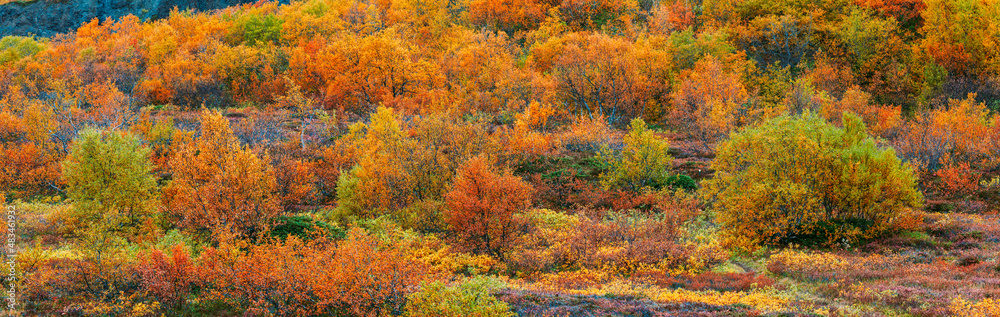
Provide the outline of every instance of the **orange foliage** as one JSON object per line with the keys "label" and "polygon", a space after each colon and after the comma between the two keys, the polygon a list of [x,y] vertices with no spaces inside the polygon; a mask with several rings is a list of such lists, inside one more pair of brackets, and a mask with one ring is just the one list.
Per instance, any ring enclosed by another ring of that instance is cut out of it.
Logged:
{"label": "orange foliage", "polygon": [[476,251],[489,253],[494,256],[502,257],[515,238],[518,231],[519,224],[514,214],[529,208],[533,188],[521,179],[506,172],[500,174],[494,173],[486,158],[480,156],[469,160],[459,168],[452,190],[444,196],[448,206],[445,216],[447,222],[464,241],[468,247]]}
{"label": "orange foliage", "polygon": [[474,32],[469,31],[461,33],[454,48],[448,48],[437,61],[446,80],[451,83],[450,88],[453,102],[464,106],[446,105],[447,109],[461,112],[474,111],[494,111],[516,109],[526,104],[524,100],[535,96],[531,74],[516,66],[517,51],[510,38],[502,33]]}
{"label": "orange foliage", "polygon": [[0,155],[5,158],[0,161],[0,191],[9,193],[10,197],[21,197],[50,192],[62,183],[61,179],[59,162],[64,154],[50,138],[51,130],[56,129],[58,123],[52,110],[37,100],[27,100],[19,89],[13,88],[10,93],[0,101]]}
{"label": "orange foliage", "polygon": [[230,230],[241,236],[248,237],[263,233],[269,219],[281,213],[276,196],[276,182],[273,168],[250,149],[240,145],[234,136],[227,120],[219,113],[204,111],[202,118],[201,136],[193,142],[182,145],[170,163],[173,179],[164,191],[165,206],[177,217],[180,226],[200,231],[211,231],[216,234]]}
{"label": "orange foliage", "polygon": [[565,269],[599,270],[612,273],[629,273],[682,270],[699,271],[727,257],[727,253],[716,244],[699,246],[677,242],[684,223],[695,218],[699,212],[696,200],[682,197],[673,197],[668,194],[650,194],[643,203],[655,206],[651,212],[633,210],[624,212],[587,210],[591,215],[583,213],[572,215],[546,210],[532,210],[524,215],[529,224],[525,234],[520,237],[506,259],[516,271],[527,274]]}
{"label": "orange foliage", "polygon": [[[600,148],[619,149],[622,124],[638,118],[681,135],[678,167],[659,161],[658,170],[679,170],[697,177],[714,206],[711,220],[728,236],[736,247],[760,242],[805,243],[823,234],[818,245],[854,244],[884,232],[918,230],[923,214],[914,211],[922,200],[907,171],[899,171],[888,145],[922,172],[922,190],[968,211],[993,211],[1000,166],[1000,118],[996,113],[1000,64],[1000,6],[996,0],[345,0],[258,2],[204,12],[175,11],[147,22],[133,16],[85,22],[70,33],[46,38],[0,38],[0,200],[27,206],[25,254],[18,257],[27,315],[401,315],[406,297],[434,272],[471,273],[510,271],[535,277],[559,291],[619,293],[602,287],[627,274],[626,289],[660,302],[675,301],[792,308],[785,290],[753,288],[775,282],[754,273],[698,273],[729,258],[713,228],[701,227],[701,202],[677,192],[604,190],[596,182],[609,166],[590,157]],[[72,212],[84,204],[52,203],[65,196],[59,168],[79,131],[89,126],[137,135],[151,152],[154,176],[147,184],[163,183],[163,214],[171,223],[146,220],[133,242]],[[955,250],[960,266],[914,263],[905,281],[935,280],[925,273],[948,270],[961,277],[941,282],[955,288],[968,286],[964,274],[980,269],[994,275],[995,261],[964,255],[988,252],[998,227],[984,220],[966,231],[947,222],[923,226],[940,250],[975,242],[982,248]],[[769,257],[768,270],[787,279],[883,278],[891,261],[783,252]],[[852,301],[901,301],[899,312],[928,315],[959,314],[981,314],[997,305],[981,296],[997,293],[994,287],[911,306],[909,293],[860,285],[820,285]],[[344,242],[316,236],[270,239],[271,219],[296,210],[327,210],[341,224],[372,229],[371,234],[355,228]],[[164,249],[146,244],[160,236],[163,224],[192,232],[194,243]],[[816,113],[800,123],[783,120],[789,129],[747,128],[762,135],[732,133],[784,112],[797,113]],[[195,108],[232,108],[235,127],[221,113],[203,112],[199,132]],[[394,222],[412,231],[387,233],[381,222]],[[714,150],[715,143],[730,133],[738,140]],[[689,143],[702,145],[701,153],[689,153]],[[528,210],[536,204],[561,210]],[[972,92],[965,100],[942,100]],[[615,304],[632,299],[599,298]],[[680,286],[704,291],[668,290]]]}
{"label": "orange foliage", "polygon": [[169,160],[176,152],[180,144],[190,142],[193,138],[194,132],[174,128],[174,121],[172,117],[168,117],[160,119],[153,119],[148,112],[143,112],[135,124],[131,126],[130,131],[136,135],[140,136],[152,150],[150,159],[154,164],[154,171],[161,174],[166,174],[169,170]]}
{"label": "orange foliage", "polygon": [[573,33],[566,36],[565,43],[560,55],[553,60],[553,72],[557,87],[557,95],[568,106],[566,110],[578,115],[595,116],[602,116],[612,123],[621,123],[623,119],[643,114],[648,97],[647,81],[635,61],[635,49],[630,42],[622,38],[617,38],[598,33]]}
{"label": "orange foliage", "polygon": [[137,93],[150,102],[160,104],[172,103],[178,105],[190,107],[207,106],[225,106],[230,102],[228,97],[222,90],[222,80],[208,53],[214,51],[231,26],[232,22],[213,15],[189,15],[173,10],[168,18],[144,26],[139,36],[141,46],[150,62],[144,77],[137,87]]}
{"label": "orange foliage", "polygon": [[293,159],[279,161],[276,174],[277,192],[280,196],[281,204],[286,211],[292,211],[296,205],[305,205],[314,203],[317,197],[317,192],[314,185],[315,181],[315,177],[313,171],[317,169],[315,162],[305,161]]}
{"label": "orange foliage", "polygon": [[844,112],[850,112],[856,114],[861,117],[866,125],[875,135],[884,136],[888,136],[892,133],[896,132],[904,124],[900,107],[891,105],[882,105],[872,104],[870,95],[860,90],[857,86],[853,86],[844,92],[843,97],[839,100],[824,103],[819,112],[824,118],[833,123],[841,122]]}
{"label": "orange foliage", "polygon": [[407,246],[389,238],[381,238],[358,229],[349,232],[347,239],[337,243],[318,236],[308,242],[292,236],[286,240],[265,240],[257,245],[235,240],[223,240],[217,248],[209,247],[204,249],[197,258],[193,257],[190,249],[182,245],[175,245],[168,254],[155,248],[140,255],[140,261],[135,268],[143,290],[163,305],[162,310],[166,312],[184,308],[195,309],[209,305],[225,304],[232,309],[254,315],[265,315],[274,311],[303,315],[322,315],[347,312],[354,316],[383,316],[397,314],[402,310],[406,295],[412,292],[421,282],[431,279],[429,267],[415,257]]}
{"label": "orange foliage", "polygon": [[938,64],[946,68],[952,76],[990,74],[1000,74],[1000,24],[1000,4],[992,1],[925,0],[926,8],[921,14],[925,22],[920,31],[925,36],[918,46],[933,57]]}
{"label": "orange foliage", "polygon": [[219,45],[213,52],[212,68],[217,70],[218,76],[225,78],[234,102],[239,103],[253,102],[258,103],[270,103],[275,101],[276,97],[286,90],[285,83],[277,68],[281,67],[282,52],[275,48],[240,45],[234,47]]}
{"label": "orange foliage", "polygon": [[671,116],[673,123],[684,128],[686,132],[694,136],[708,149],[713,143],[734,129],[749,123],[758,115],[750,105],[750,96],[740,80],[739,74],[727,68],[716,57],[708,56],[695,64],[695,68],[681,73],[679,86],[674,95],[674,107]]}
{"label": "orange foliage", "polygon": [[333,79],[328,81],[324,93],[327,103],[334,104],[341,109],[364,112],[381,103],[388,105],[415,108],[419,102],[413,99],[413,93],[424,90],[438,78],[437,69],[429,62],[419,59],[416,53],[417,49],[413,44],[402,40],[399,35],[391,31],[387,30],[369,36],[349,38],[331,43],[332,57],[337,63],[325,67],[334,67],[333,72],[328,75]]}
{"label": "orange foliage", "polygon": [[511,129],[506,127],[499,132],[499,144],[501,148],[499,155],[509,161],[521,162],[530,159],[553,153],[556,148],[553,138],[549,135],[534,129],[544,130],[545,125],[552,113],[556,111],[552,105],[542,105],[537,102],[532,102],[524,111],[516,116],[514,125]]}
{"label": "orange foliage", "polygon": [[140,255],[141,261],[136,269],[141,277],[143,286],[160,302],[171,309],[179,309],[196,288],[200,287],[205,283],[199,279],[197,269],[188,249],[181,245],[175,245],[166,255],[162,250],[154,249],[147,254]]}
{"label": "orange foliage", "polygon": [[923,0],[854,0],[855,5],[872,8],[884,15],[893,17],[901,23],[907,24],[912,23],[914,26],[919,27],[919,21],[921,12],[927,7]]}
{"label": "orange foliage", "polygon": [[928,173],[934,172],[950,163],[969,163],[971,167],[992,168],[998,165],[997,154],[997,127],[996,116],[991,114],[984,103],[975,103],[975,94],[970,94],[965,100],[949,100],[949,109],[937,109],[929,111],[908,124],[893,141],[893,145],[903,157],[913,161],[915,166]]}
{"label": "orange foliage", "polygon": [[661,2],[652,9],[652,15],[649,22],[650,30],[664,34],[669,34],[674,31],[678,31],[683,30],[691,26],[695,23],[695,15],[693,11],[693,4],[689,3],[685,0],[676,0],[669,4]]}
{"label": "orange foliage", "polygon": [[942,168],[933,173],[940,178],[942,183],[941,188],[946,195],[952,196],[956,196],[972,194],[979,189],[980,184],[981,174],[973,170],[967,162],[960,162],[947,164]]}
{"label": "orange foliage", "polygon": [[518,31],[535,28],[545,17],[549,9],[558,3],[551,0],[546,1],[530,0],[504,0],[500,1],[484,0],[474,0],[469,2],[469,19],[474,23],[489,26],[506,32],[512,34]]}
{"label": "orange foliage", "polygon": [[[274,241],[258,245],[222,245],[219,249],[207,248],[199,259],[201,278],[211,282],[209,290],[210,298],[219,298],[245,308],[248,313],[259,314],[276,311],[306,315],[346,312],[356,316],[384,316],[399,313],[403,307],[406,295],[427,278],[428,268],[422,263],[417,261],[396,243],[384,241],[359,229],[349,232],[348,239],[335,245],[322,238],[306,242],[291,237],[286,242]],[[240,246],[247,248],[245,252],[234,249]]]}
{"label": "orange foliage", "polygon": [[854,75],[849,65],[844,65],[836,63],[836,61],[825,54],[817,54],[814,68],[807,70],[803,77],[807,78],[814,86],[818,91],[825,91],[835,96],[855,85],[855,80]]}
{"label": "orange foliage", "polygon": [[565,17],[569,25],[578,29],[589,28],[598,29],[606,25],[622,28],[626,28],[630,26],[639,8],[638,0],[562,0],[559,7],[561,15]]}
{"label": "orange foliage", "polygon": [[575,118],[565,131],[558,134],[557,138],[565,148],[572,151],[591,152],[596,152],[603,145],[608,143],[614,137],[612,129],[602,117],[589,118],[581,116]]}
{"label": "orange foliage", "polygon": [[341,170],[349,168],[353,163],[353,158],[346,155],[335,146],[331,146],[317,149],[314,173],[317,193],[321,199],[320,202],[326,203],[330,198],[336,195],[337,182],[341,174]]}

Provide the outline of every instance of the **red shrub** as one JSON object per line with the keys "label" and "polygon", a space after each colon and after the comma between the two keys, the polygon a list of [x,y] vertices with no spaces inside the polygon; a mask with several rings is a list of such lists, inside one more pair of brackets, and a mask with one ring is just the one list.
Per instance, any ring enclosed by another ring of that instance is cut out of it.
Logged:
{"label": "red shrub", "polygon": [[533,190],[531,186],[509,172],[497,174],[490,170],[490,165],[483,156],[469,160],[459,168],[452,190],[445,195],[448,207],[445,214],[446,221],[471,249],[480,252],[486,252],[501,258],[517,233],[519,224],[514,217],[514,213],[528,208]]}
{"label": "red shrub", "polygon": [[964,162],[949,164],[943,168],[934,173],[941,179],[941,189],[944,194],[950,196],[961,196],[974,193],[979,187],[980,179],[982,175],[978,172],[973,170],[968,163]]}
{"label": "red shrub", "polygon": [[179,308],[183,305],[186,298],[195,288],[201,285],[196,274],[195,267],[188,250],[181,245],[175,245],[167,256],[160,250],[154,249],[146,255],[142,256],[143,260],[137,267],[144,288],[150,292],[158,301],[173,309]]}

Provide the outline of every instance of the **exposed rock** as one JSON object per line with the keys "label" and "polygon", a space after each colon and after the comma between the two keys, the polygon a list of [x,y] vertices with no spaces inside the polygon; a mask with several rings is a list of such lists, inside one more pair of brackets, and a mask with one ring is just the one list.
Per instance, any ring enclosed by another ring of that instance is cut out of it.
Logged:
{"label": "exposed rock", "polygon": [[[21,2],[17,1],[6,4],[0,6],[0,36],[17,35],[23,36],[32,35],[44,37],[50,37],[56,34],[69,32],[77,28],[84,23],[96,18],[102,21],[109,17],[116,19],[131,14],[136,16],[143,20],[152,20],[168,17],[172,9],[176,7],[180,10],[214,10],[245,3],[252,3],[257,1],[243,0],[207,0],[203,1],[183,0],[36,0]],[[283,4],[289,0],[282,0]]]}

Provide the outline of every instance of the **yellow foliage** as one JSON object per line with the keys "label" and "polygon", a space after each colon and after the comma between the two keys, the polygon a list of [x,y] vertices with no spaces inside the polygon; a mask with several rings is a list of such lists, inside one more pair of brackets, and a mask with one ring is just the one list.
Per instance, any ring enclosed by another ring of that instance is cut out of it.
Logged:
{"label": "yellow foliage", "polygon": [[834,254],[821,252],[813,253],[806,252],[790,249],[785,249],[778,253],[771,256],[768,260],[768,268],[781,266],[785,272],[776,272],[774,273],[819,271],[826,272],[831,272],[842,271],[853,266],[848,260]]}
{"label": "yellow foliage", "polygon": [[[695,291],[683,289],[666,288],[629,282],[618,279],[607,279],[601,273],[592,271],[586,271],[567,275],[563,274],[543,277],[541,282],[528,283],[513,281],[509,282],[518,288],[539,291],[557,291],[564,294],[592,296],[631,296],[648,298],[656,302],[669,303],[702,303],[721,306],[732,305],[746,305],[763,312],[776,312],[795,307],[801,308],[792,296],[770,287],[753,289],[746,291],[731,291],[721,292],[712,290],[706,291]],[[551,284],[551,282],[562,280],[570,276],[583,277],[591,280],[587,283],[582,283],[580,288],[561,288],[561,283]]]}
{"label": "yellow foliage", "polygon": [[336,213],[344,217],[351,216],[369,217],[383,212],[403,207],[411,201],[408,189],[411,185],[399,159],[402,153],[404,138],[402,129],[393,110],[387,107],[379,107],[372,117],[369,125],[358,124],[351,126],[347,137],[355,140],[353,147],[359,156],[358,164],[348,173],[341,174],[337,189],[339,202]]}
{"label": "yellow foliage", "polygon": [[669,146],[669,141],[662,137],[658,136],[652,131],[647,129],[645,122],[641,119],[637,118],[632,121],[630,130],[623,140],[624,145],[620,153],[615,153],[607,147],[602,148],[598,156],[608,167],[608,171],[601,175],[601,183],[606,188],[624,188],[634,191],[638,191],[645,187],[658,187],[663,185],[673,158],[668,154]]}
{"label": "yellow foliage", "polygon": [[655,301],[684,303],[691,302],[702,303],[719,306],[740,304],[750,306],[758,310],[771,312],[776,311],[780,311],[789,307],[792,302],[790,296],[779,294],[775,289],[765,289],[746,292],[693,291],[682,289],[675,289],[673,290],[662,290],[659,292],[649,294],[649,298]]}
{"label": "yellow foliage", "polygon": [[410,253],[414,258],[423,263],[427,264],[432,270],[449,274],[481,274],[503,270],[503,263],[488,255],[478,255],[462,252],[457,252],[449,245],[437,237],[428,235],[420,237],[405,244]]}
{"label": "yellow foliage", "polygon": [[762,244],[797,242],[827,245],[850,244],[894,230],[899,230],[899,218],[908,214],[908,210],[922,205],[923,197],[916,187],[916,178],[911,167],[900,160],[892,149],[879,148],[859,118],[853,115],[845,116],[843,129],[833,127],[817,116],[809,113],[800,116],[782,117],[733,135],[720,146],[712,166],[717,172],[715,178],[706,181],[703,193],[718,211],[718,220],[737,245],[749,246]]}
{"label": "yellow foliage", "polygon": [[954,298],[949,306],[950,311],[956,316],[972,316],[995,317],[1000,316],[1000,301],[992,298],[986,298],[978,302],[971,302],[958,297]]}

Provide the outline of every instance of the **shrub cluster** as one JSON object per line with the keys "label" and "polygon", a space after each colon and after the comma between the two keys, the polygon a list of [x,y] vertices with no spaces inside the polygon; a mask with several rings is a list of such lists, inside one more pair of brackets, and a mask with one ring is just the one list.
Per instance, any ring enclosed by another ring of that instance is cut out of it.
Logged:
{"label": "shrub cluster", "polygon": [[749,128],[734,134],[720,145],[712,167],[717,171],[715,177],[707,182],[703,193],[716,210],[718,220],[738,243],[749,245],[764,243],[812,243],[828,246],[844,243],[853,244],[890,231],[904,228],[908,210],[922,206],[922,196],[916,187],[916,177],[912,168],[898,159],[893,150],[879,147],[874,139],[868,135],[860,118],[850,114],[845,115],[844,128],[833,127],[815,114],[807,113],[802,115],[779,117],[757,127]]}

